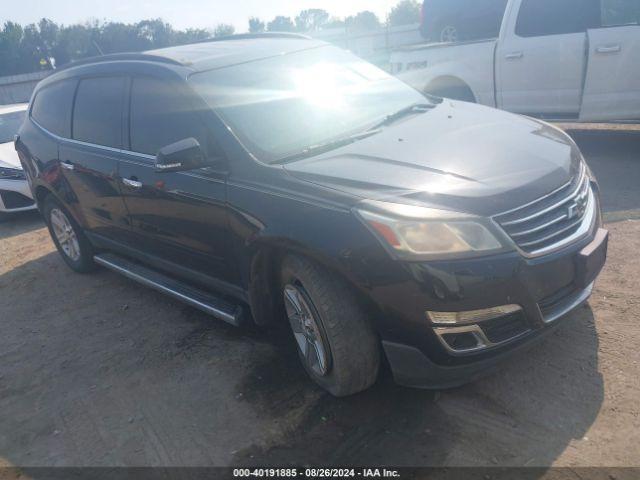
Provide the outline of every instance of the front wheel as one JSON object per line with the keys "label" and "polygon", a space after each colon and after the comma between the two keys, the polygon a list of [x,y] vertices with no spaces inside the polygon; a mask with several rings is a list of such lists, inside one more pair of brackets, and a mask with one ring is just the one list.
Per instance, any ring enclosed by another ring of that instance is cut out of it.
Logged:
{"label": "front wheel", "polygon": [[377,378],[380,361],[380,349],[378,340],[361,306],[353,293],[342,279],[331,274],[321,267],[301,257],[291,255],[284,259],[282,271],[282,293],[286,312],[303,366],[309,375],[315,382],[335,396],[341,397],[351,395],[369,388]]}
{"label": "front wheel", "polygon": [[94,251],[92,246],[79,225],[60,203],[50,195],[46,198],[44,203],[43,214],[51,236],[58,251],[67,265],[75,271],[79,273],[88,273],[96,269],[96,265],[93,260]]}

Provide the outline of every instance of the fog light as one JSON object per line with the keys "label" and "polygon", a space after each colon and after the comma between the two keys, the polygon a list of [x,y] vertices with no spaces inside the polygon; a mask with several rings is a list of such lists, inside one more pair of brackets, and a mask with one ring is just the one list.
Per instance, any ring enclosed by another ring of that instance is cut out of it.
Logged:
{"label": "fog light", "polygon": [[441,312],[427,311],[426,313],[431,322],[435,324],[448,325],[458,325],[472,323],[477,323],[505,316],[521,311],[523,309],[518,305],[505,305],[486,309],[456,312]]}

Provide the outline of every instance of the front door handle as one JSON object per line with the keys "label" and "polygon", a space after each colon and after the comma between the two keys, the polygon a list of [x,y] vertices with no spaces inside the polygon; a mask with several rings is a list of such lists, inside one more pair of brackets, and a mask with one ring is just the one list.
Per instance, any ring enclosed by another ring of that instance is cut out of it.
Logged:
{"label": "front door handle", "polygon": [[75,167],[74,166],[71,162],[67,160],[68,161],[64,161],[60,164],[63,169],[70,170],[74,170]]}
{"label": "front door handle", "polygon": [[600,46],[596,48],[596,53],[605,54],[613,53],[617,53],[621,51],[621,46],[620,44],[616,44],[614,45],[606,45]]}
{"label": "front door handle", "polygon": [[141,182],[134,178],[130,179],[124,178],[122,180],[123,184],[128,186],[132,188],[136,188],[137,189],[142,188],[143,184]]}
{"label": "front door handle", "polygon": [[524,57],[524,52],[520,51],[521,52],[515,52],[509,53],[505,55],[505,59],[510,60],[515,60],[520,59]]}

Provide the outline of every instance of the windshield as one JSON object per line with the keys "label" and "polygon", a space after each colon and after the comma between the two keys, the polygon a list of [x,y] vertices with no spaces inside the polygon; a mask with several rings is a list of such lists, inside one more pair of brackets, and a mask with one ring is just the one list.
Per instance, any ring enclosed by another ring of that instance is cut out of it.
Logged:
{"label": "windshield", "polygon": [[416,102],[425,103],[425,96],[378,68],[338,48],[328,46],[253,62],[195,74],[190,79],[194,88],[221,117],[253,154],[262,161],[269,163],[365,130],[395,112]]}
{"label": "windshield", "polygon": [[0,115],[0,143],[7,143],[13,141],[15,135],[18,131],[23,121],[25,115],[25,111],[18,111]]}

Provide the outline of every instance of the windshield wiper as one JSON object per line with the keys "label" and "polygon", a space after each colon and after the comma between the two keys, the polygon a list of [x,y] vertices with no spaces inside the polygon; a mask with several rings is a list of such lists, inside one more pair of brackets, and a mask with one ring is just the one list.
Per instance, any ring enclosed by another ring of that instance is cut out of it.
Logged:
{"label": "windshield wiper", "polygon": [[313,156],[318,154],[336,149],[340,147],[348,145],[357,141],[374,135],[380,132],[380,129],[374,128],[368,130],[335,140],[328,142],[308,147],[298,153],[281,158],[270,163],[273,165],[278,164],[284,164]]}
{"label": "windshield wiper", "polygon": [[433,109],[437,106],[436,104],[426,103],[415,103],[403,108],[396,112],[386,116],[383,120],[372,127],[373,130],[379,129],[379,128],[390,125],[400,119],[414,114],[421,114]]}

